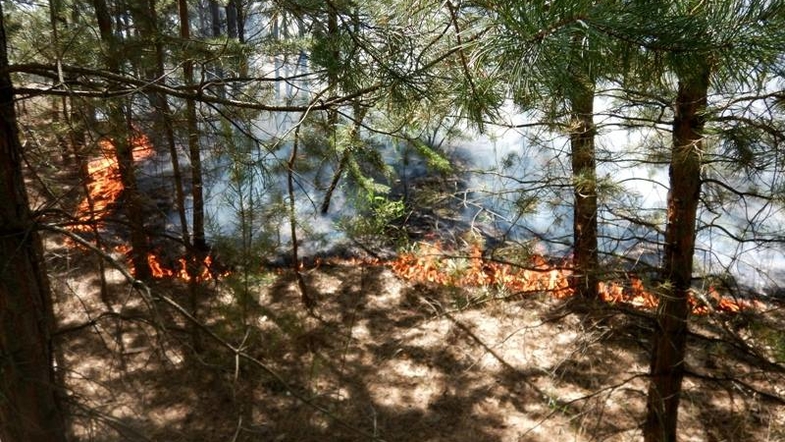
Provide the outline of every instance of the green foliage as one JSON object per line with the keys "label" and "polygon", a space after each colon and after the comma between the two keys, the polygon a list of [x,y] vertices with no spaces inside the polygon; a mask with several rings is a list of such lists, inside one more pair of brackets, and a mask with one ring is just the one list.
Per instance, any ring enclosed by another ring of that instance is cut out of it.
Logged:
{"label": "green foliage", "polygon": [[[214,223],[208,227],[216,247],[220,250],[226,262],[245,268],[258,269],[281,245],[277,226],[281,225],[286,218],[285,205],[281,194],[276,194],[277,190],[266,186],[273,172],[263,160],[265,146],[257,144],[228,122],[222,121],[218,136],[221,141],[221,150],[213,153],[224,159],[228,167],[225,171],[227,179],[222,180],[223,191],[215,197],[221,199],[221,206],[232,213],[230,223],[221,225]],[[239,125],[243,121],[238,119],[235,123]]]}
{"label": "green foliage", "polygon": [[356,204],[359,214],[350,218],[342,218],[337,225],[351,237],[362,241],[374,239],[386,244],[400,245],[405,239],[405,233],[394,224],[406,215],[406,205],[401,201],[391,200],[385,196],[370,192],[363,197],[360,197]]}
{"label": "green foliage", "polygon": [[412,140],[411,145],[418,154],[426,160],[427,167],[437,173],[448,173],[454,170],[450,161],[433,148],[429,146],[424,142],[420,140]]}

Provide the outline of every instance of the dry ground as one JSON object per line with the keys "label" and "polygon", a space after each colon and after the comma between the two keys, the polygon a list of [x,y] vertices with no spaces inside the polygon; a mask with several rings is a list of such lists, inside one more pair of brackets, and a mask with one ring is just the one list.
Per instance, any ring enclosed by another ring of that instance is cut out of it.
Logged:
{"label": "dry ground", "polygon": [[[108,271],[109,295],[102,301],[91,255],[49,242],[60,331],[57,336],[60,373],[66,383],[74,440],[85,441],[429,441],[638,441],[644,413],[650,322],[646,315],[608,306],[588,306],[551,299],[546,293],[523,296],[483,288],[471,290],[401,282],[386,266],[335,263],[305,272],[305,282],[319,300],[315,318],[303,312],[294,279],[289,271],[270,271],[247,280],[235,275],[209,284],[202,297],[201,315],[210,331],[235,348],[231,350],[201,331],[201,351],[195,353],[189,323],[160,297],[187,305],[187,284],[164,280],[151,287],[155,305],[148,305],[117,271]],[[759,318],[716,316],[693,321],[688,370],[680,417],[681,441],[785,441],[785,412],[777,397],[785,396],[782,372],[777,365],[763,362],[777,358],[776,327],[782,324],[779,309]],[[251,295],[245,313],[238,305],[242,292]]]}

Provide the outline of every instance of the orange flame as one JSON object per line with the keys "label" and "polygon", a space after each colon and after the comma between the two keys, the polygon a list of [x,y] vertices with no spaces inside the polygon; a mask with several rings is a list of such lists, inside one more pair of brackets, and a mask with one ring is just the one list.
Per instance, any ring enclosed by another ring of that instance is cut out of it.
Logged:
{"label": "orange flame", "polygon": [[393,271],[404,279],[447,285],[470,286],[495,286],[518,292],[547,291],[560,298],[572,295],[568,280],[572,272],[567,269],[553,268],[542,256],[534,255],[530,267],[521,269],[511,265],[487,260],[482,255],[482,251],[477,247],[473,248],[467,258],[458,258],[468,262],[465,268],[449,269],[447,263],[455,259],[442,251],[441,246],[437,244],[421,244],[420,253],[404,253],[389,264]]}
{"label": "orange flame", "polygon": [[[165,267],[157,256],[151,253],[146,257],[152,271],[152,276],[157,279],[173,278],[182,280],[188,282],[192,279],[188,271],[188,264],[186,258],[180,257],[177,261],[179,267],[174,269]],[[198,273],[195,280],[200,281],[220,278],[228,275],[229,271],[216,272],[213,264],[212,257],[208,255],[199,265]]]}
{"label": "orange flame", "polygon": [[[574,296],[574,290],[570,287],[569,280],[573,273],[569,266],[553,266],[543,256],[533,255],[529,266],[524,268],[485,259],[479,247],[475,247],[464,257],[456,258],[455,254],[446,253],[437,242],[436,244],[421,244],[417,253],[404,253],[388,264],[392,270],[403,279],[442,285],[465,286],[493,286],[517,293],[548,292],[559,299]],[[656,294],[646,289],[644,282],[635,273],[629,273],[625,283],[618,281],[604,281],[599,284],[600,299],[610,303],[624,303],[641,309],[652,309],[657,307],[658,301]],[[708,295],[713,306],[709,306],[692,296],[689,300],[693,315],[704,315],[716,311],[735,313],[745,310],[761,308],[761,303],[754,301],[734,300],[723,297],[714,288],[710,288]],[[455,270],[450,264],[462,260],[465,266]]]}
{"label": "orange flame", "polygon": [[[89,180],[87,184],[88,195],[80,204],[77,209],[77,219],[80,223],[72,230],[79,231],[88,231],[90,224],[95,222],[99,223],[108,213],[124,189],[117,160],[115,154],[115,147],[111,141],[105,139],[98,142],[100,148],[101,156],[90,161],[87,165]],[[191,280],[187,267],[187,260],[182,257],[177,260],[179,268],[173,269],[165,267],[156,255],[149,253],[147,259],[153,277],[158,279],[169,278],[175,278],[187,281]],[[136,131],[129,140],[132,147],[133,161],[139,162],[149,158],[154,155],[154,150],[151,142],[147,136],[140,132]],[[226,276],[229,272],[217,273],[213,267],[212,257],[208,256],[198,265],[197,280],[206,280]],[[116,251],[123,254],[128,254],[131,248],[126,245],[115,246]]]}
{"label": "orange flame", "polygon": [[[114,152],[115,148],[111,141],[105,139],[98,142],[100,148],[101,156],[90,161],[87,165],[89,180],[87,184],[88,196],[79,205],[76,212],[79,224],[72,230],[81,231],[87,231],[90,223],[99,222],[104,218],[124,189],[121,179],[118,163]],[[137,132],[130,139],[134,161],[141,161],[154,155],[152,144],[146,135]]]}

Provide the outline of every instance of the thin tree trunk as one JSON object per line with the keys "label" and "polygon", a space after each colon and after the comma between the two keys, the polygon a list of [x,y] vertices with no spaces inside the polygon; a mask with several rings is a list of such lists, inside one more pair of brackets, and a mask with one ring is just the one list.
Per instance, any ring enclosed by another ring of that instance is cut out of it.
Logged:
{"label": "thin tree trunk", "polygon": [[209,3],[210,12],[211,34],[212,37],[221,37],[221,25],[220,8],[218,2],[215,0],[210,0]]}
{"label": "thin tree trunk", "polygon": [[[71,140],[73,152],[79,168],[79,175],[85,195],[85,199],[89,213],[89,227],[94,239],[96,247],[101,250],[104,250],[100,232],[99,221],[95,215],[95,206],[93,197],[90,193],[89,183],[90,177],[88,169],[87,161],[84,154],[84,140],[79,138],[78,128],[71,128],[72,134]],[[100,297],[105,306],[110,310],[112,310],[111,302],[109,298],[105,267],[103,259],[97,259],[100,284]]]}
{"label": "thin tree trunk", "polygon": [[[130,59],[133,66],[147,80],[151,82],[160,82],[161,78],[157,66],[157,51],[149,51],[150,47],[156,48],[162,44],[162,36],[159,34],[155,4],[156,0],[142,1],[130,3],[130,14],[133,20],[134,31],[137,39],[136,44],[140,46]],[[153,111],[160,112],[161,107],[161,99],[166,97],[163,93],[145,89],[144,93]],[[150,138],[154,146],[161,145],[162,121],[159,117],[154,120],[155,127]]]}
{"label": "thin tree trunk", "polygon": [[297,233],[297,221],[294,176],[299,143],[299,132],[302,125],[298,124],[295,130],[294,136],[294,140],[291,153],[287,163],[287,179],[289,199],[289,217],[292,247],[292,263],[294,274],[300,291],[302,304],[311,313],[316,305],[316,301],[311,297],[300,269],[299,244]]}
{"label": "thin tree trunk", "polygon": [[[337,185],[350,158],[351,152],[351,146],[346,146],[341,156],[330,184],[326,192],[320,209],[322,214],[327,214],[333,193]],[[340,52],[338,48],[338,14],[335,8],[331,6],[327,12],[327,37],[333,47],[331,51],[331,57],[334,62],[338,63],[340,59]],[[327,112],[327,129],[330,134],[330,141],[334,150],[338,148],[337,125],[338,127],[339,115],[337,109],[329,109]],[[333,96],[338,94],[339,78],[336,65],[328,68],[328,85],[331,90],[330,92]]]}
{"label": "thin tree trunk", "polygon": [[[236,4],[237,16],[237,38],[240,43],[245,43],[245,11],[243,8],[245,2],[238,0],[231,0]],[[247,74],[243,71],[240,76],[244,76]],[[247,68],[247,62],[243,65]]]}
{"label": "thin tree trunk", "polygon": [[593,104],[594,94],[593,87],[585,86],[573,96],[571,102],[573,119],[570,137],[574,200],[574,255],[573,259],[574,275],[571,281],[573,289],[577,295],[589,299],[598,299],[598,273],[597,208],[595,143],[596,131],[593,120]]}
{"label": "thin tree trunk", "polygon": [[152,272],[147,258],[150,251],[148,240],[144,225],[145,217],[141,194],[138,188],[135,170],[135,161],[133,157],[133,145],[128,141],[133,130],[129,116],[131,110],[124,107],[119,116],[126,116],[125,136],[118,136],[115,140],[115,152],[121,181],[123,185],[123,199],[126,217],[129,222],[132,248],[131,257],[134,268],[135,278],[142,280],[151,280]]}
{"label": "thin tree trunk", "polygon": [[[191,172],[193,204],[192,225],[193,238],[192,243],[198,254],[208,251],[204,229],[204,221],[205,223],[201,157],[196,110],[196,105],[193,99],[187,99],[186,104],[189,153],[191,164]],[[183,41],[187,44],[190,39],[190,25],[187,0],[179,0],[180,34]],[[193,60],[186,54],[186,60],[182,63],[186,86],[194,85],[194,73]]]}
{"label": "thin tree trunk", "polygon": [[[191,169],[191,178],[193,203],[192,226],[192,245],[187,262],[187,271],[189,275],[189,307],[193,318],[199,318],[199,301],[201,297],[201,284],[198,277],[203,262],[208,251],[204,229],[204,208],[202,174],[201,157],[195,101],[191,99],[186,99],[188,141]],[[180,34],[183,42],[187,44],[190,39],[190,24],[187,0],[178,0],[178,7],[180,22]],[[187,53],[183,65],[184,78],[186,85],[194,85],[194,71],[193,62]],[[200,330],[196,325],[192,323],[191,334],[193,348],[196,353],[201,353],[203,347]]]}
{"label": "thin tree trunk", "polygon": [[7,442],[66,442],[65,420],[57,399],[52,350],[51,332],[54,322],[50,292],[42,257],[41,241],[34,227],[22,174],[21,147],[18,137],[11,81],[7,70],[8,64],[2,5],[0,2],[0,374],[0,440]]}
{"label": "thin tree trunk", "polygon": [[[87,164],[87,159],[85,154],[86,138],[86,127],[85,120],[88,114],[92,112],[91,106],[86,106],[86,101],[81,101],[76,96],[63,97],[64,114],[68,129],[68,143],[77,167],[90,214],[90,227],[97,248],[104,250],[100,234],[98,221],[95,216],[94,203],[92,196],[90,195],[88,183],[90,179]],[[99,258],[97,261],[100,284],[100,298],[108,310],[113,310],[109,297],[104,260]],[[71,21],[76,24],[79,19],[79,9],[72,4],[71,15]],[[61,8],[59,1],[52,0],[52,8]],[[57,19],[63,22],[65,27],[69,26],[66,19]],[[52,14],[60,17],[60,10]],[[59,38],[53,35],[53,38],[56,42]],[[74,80],[68,77],[67,82]]]}
{"label": "thin tree trunk", "polygon": [[[62,63],[62,59],[59,48],[60,44],[59,39],[59,24],[65,25],[65,21],[62,16],[62,5],[60,0],[49,0],[50,23],[52,34],[52,43],[56,50],[56,64],[60,67]],[[60,106],[61,106],[64,120],[68,121],[68,104],[67,97],[53,97],[52,119],[53,125],[57,126],[60,119]],[[70,156],[71,151],[69,148],[66,138],[61,131],[57,130],[55,134],[61,153],[64,165],[69,165],[71,159]],[[65,78],[58,78],[54,80],[54,87],[60,87],[59,84]]]}
{"label": "thin tree trunk", "polygon": [[[109,103],[109,118],[112,129],[116,160],[124,189],[125,202],[124,207],[126,217],[129,223],[132,249],[131,258],[136,277],[141,280],[150,279],[152,273],[147,259],[149,248],[145,231],[142,199],[137,187],[132,147],[130,142],[131,126],[129,115],[130,111],[122,100]],[[116,37],[112,32],[111,26],[112,20],[105,0],[92,0],[102,41],[107,45],[106,65],[111,72],[121,72],[120,49]]]}
{"label": "thin tree trunk", "polygon": [[237,0],[229,0],[225,8],[227,20],[227,36],[231,39],[238,39],[238,9]]}
{"label": "thin tree trunk", "polygon": [[695,238],[695,229],[701,184],[700,170],[708,89],[709,69],[704,65],[696,67],[697,73],[692,76],[680,78],[674,116],[672,157],[669,170],[670,178],[670,188],[667,204],[667,224],[665,238],[664,275],[665,282],[660,296],[650,370],[651,380],[648,395],[644,438],[646,442],[676,442],[679,403],[684,370],[684,360],[686,349],[687,322],[689,314],[688,296],[691,284]]}
{"label": "thin tree trunk", "polygon": [[[170,154],[173,173],[177,211],[181,227],[182,240],[190,256],[191,245],[185,203],[185,195],[177,148],[171,111],[165,94],[159,93],[157,100],[159,107],[156,111],[159,115],[160,125]],[[156,38],[155,48],[156,60],[156,78],[158,83],[163,84],[165,80],[165,59],[164,48],[160,38]],[[148,6],[155,33],[158,33],[156,0],[149,0]]]}
{"label": "thin tree trunk", "polygon": [[348,147],[342,154],[338,165],[333,174],[333,177],[326,191],[320,208],[320,213],[325,216],[329,211],[329,209],[334,192],[338,185],[351,156],[351,152]]}
{"label": "thin tree trunk", "polygon": [[[218,40],[222,35],[221,8],[216,0],[210,0],[211,30],[212,32],[211,37]],[[217,80],[217,84],[212,88],[220,98],[225,98],[226,94],[226,86],[223,82],[224,75],[222,65],[220,62],[211,64],[210,68],[213,72],[211,80]]]}

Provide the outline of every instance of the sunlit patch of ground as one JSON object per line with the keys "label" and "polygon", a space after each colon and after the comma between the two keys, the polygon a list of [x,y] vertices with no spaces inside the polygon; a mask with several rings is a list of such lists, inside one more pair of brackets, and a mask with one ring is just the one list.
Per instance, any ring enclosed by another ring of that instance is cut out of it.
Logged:
{"label": "sunlit patch of ground", "polygon": [[[465,289],[402,281],[384,266],[332,264],[304,272],[306,284],[318,303],[316,319],[304,313],[293,277],[287,270],[258,275],[246,285],[228,278],[212,284],[201,300],[201,317],[223,340],[244,352],[242,358],[202,334],[202,351],[196,356],[188,323],[161,302],[155,308],[167,331],[156,333],[150,309],[126,283],[111,277],[108,304],[102,302],[94,277],[61,267],[54,286],[58,292],[57,314],[62,328],[71,330],[58,336],[63,372],[70,393],[69,404],[80,404],[71,423],[79,441],[157,440],[174,441],[213,440],[240,441],[353,441],[378,439],[389,441],[638,441],[644,413],[650,324],[640,313],[628,315],[606,306],[576,309],[545,294],[497,297],[492,288]],[[681,440],[772,441],[785,439],[782,406],[728,381],[715,381],[688,377],[681,414]],[[688,365],[697,372],[720,377],[739,372],[750,386],[774,393],[783,376],[772,369],[764,373],[730,345],[691,340]],[[182,281],[158,282],[151,290],[187,306],[188,290]],[[693,328],[708,335],[720,336],[718,325],[703,317]],[[125,317],[100,319],[94,325],[73,328],[98,317],[110,307]],[[238,298],[251,300],[244,310],[238,304]]]}

